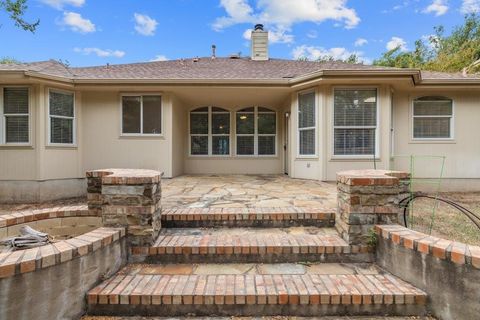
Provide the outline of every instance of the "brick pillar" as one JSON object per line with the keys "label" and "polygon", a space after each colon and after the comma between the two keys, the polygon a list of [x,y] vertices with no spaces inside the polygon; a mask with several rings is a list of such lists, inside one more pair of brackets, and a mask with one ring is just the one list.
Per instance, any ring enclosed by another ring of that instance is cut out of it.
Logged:
{"label": "brick pillar", "polygon": [[368,243],[370,230],[377,224],[396,224],[400,213],[399,200],[403,198],[408,191],[408,181],[409,175],[404,172],[380,170],[351,170],[337,173],[337,192],[338,204],[335,225],[337,230],[346,241],[351,245],[366,246]]}
{"label": "brick pillar", "polygon": [[157,171],[136,169],[105,169],[103,170],[95,170],[87,172],[88,191],[87,198],[89,210],[96,210],[101,211],[103,226],[110,227],[125,227],[127,231],[127,243],[131,249],[148,247],[152,245],[158,236],[161,226],[161,173]]}

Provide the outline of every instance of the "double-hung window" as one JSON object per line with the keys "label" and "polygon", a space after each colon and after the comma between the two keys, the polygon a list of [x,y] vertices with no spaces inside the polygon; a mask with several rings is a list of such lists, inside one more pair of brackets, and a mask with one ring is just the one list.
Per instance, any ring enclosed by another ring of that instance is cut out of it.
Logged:
{"label": "double-hung window", "polygon": [[449,139],[453,138],[453,134],[452,130],[453,126],[453,102],[451,99],[443,97],[428,96],[415,99],[413,103],[413,139]]}
{"label": "double-hung window", "polygon": [[122,135],[162,135],[162,103],[160,95],[124,95],[122,98]]}
{"label": "double-hung window", "polygon": [[377,89],[336,89],[334,92],[334,155],[339,156],[364,156],[376,154],[377,147],[376,143],[377,129]]}
{"label": "double-hung window", "polygon": [[210,155],[217,156],[226,156],[230,154],[230,111],[217,107],[202,107],[191,111],[190,114],[190,155],[201,155],[206,156]]}
{"label": "double-hung window", "polygon": [[240,156],[272,156],[276,155],[276,112],[267,108],[259,107],[247,107],[236,112],[236,154]]}
{"label": "double-hung window", "polygon": [[316,96],[315,91],[304,93],[300,93],[298,96],[298,154],[301,156],[316,156],[316,112],[317,114],[316,105]]}
{"label": "double-hung window", "polygon": [[49,90],[49,138],[49,144],[58,144],[71,145],[75,144],[75,119],[74,96],[73,92],[69,92],[54,90]]}
{"label": "double-hung window", "polygon": [[29,89],[26,87],[4,87],[2,96],[0,100],[2,102],[0,105],[0,115],[2,115],[0,122],[0,144],[28,144],[30,141],[30,130],[29,125],[30,121],[29,116]]}

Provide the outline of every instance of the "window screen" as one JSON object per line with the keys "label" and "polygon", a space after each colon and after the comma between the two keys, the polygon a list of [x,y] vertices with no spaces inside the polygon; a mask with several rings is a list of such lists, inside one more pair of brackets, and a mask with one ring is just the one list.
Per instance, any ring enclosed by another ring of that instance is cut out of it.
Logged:
{"label": "window screen", "polygon": [[74,97],[73,93],[50,91],[49,94],[50,129],[50,143],[59,144],[74,144]]}
{"label": "window screen", "polygon": [[143,96],[122,96],[122,134],[137,134],[158,135],[162,133],[162,107],[161,96],[153,95],[147,95]]}
{"label": "window screen", "polygon": [[451,138],[452,136],[453,102],[451,99],[440,97],[424,97],[415,99],[413,109],[413,137],[417,138],[434,139]]}
{"label": "window screen", "polygon": [[303,93],[299,94],[298,99],[298,123],[299,149],[298,151],[299,155],[316,155],[316,117],[315,96],[315,92],[310,92],[308,93]]}
{"label": "window screen", "polygon": [[375,89],[362,90],[350,89],[343,89],[339,90],[335,90],[334,97],[334,155],[371,155],[375,154],[376,142],[377,116],[377,93]]}
{"label": "window screen", "polygon": [[5,143],[29,143],[29,88],[7,87],[3,89],[3,99],[4,103],[3,108],[3,112],[5,119]]}

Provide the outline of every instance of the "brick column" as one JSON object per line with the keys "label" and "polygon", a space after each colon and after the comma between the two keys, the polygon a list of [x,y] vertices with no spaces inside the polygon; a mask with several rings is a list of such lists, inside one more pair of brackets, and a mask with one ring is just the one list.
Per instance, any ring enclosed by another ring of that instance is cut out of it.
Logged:
{"label": "brick column", "polygon": [[103,226],[108,227],[126,227],[127,242],[130,248],[134,250],[139,247],[147,247],[152,245],[158,236],[161,226],[161,173],[157,171],[136,169],[105,169],[103,170],[95,170],[87,172],[88,192],[87,196],[89,210],[97,210],[101,211]]}
{"label": "brick column", "polygon": [[351,245],[355,245],[364,246],[368,244],[370,230],[377,224],[396,224],[400,213],[399,200],[403,198],[408,191],[408,181],[409,175],[404,172],[380,170],[351,170],[337,173],[337,178],[338,204],[335,225],[337,230],[346,241]]}

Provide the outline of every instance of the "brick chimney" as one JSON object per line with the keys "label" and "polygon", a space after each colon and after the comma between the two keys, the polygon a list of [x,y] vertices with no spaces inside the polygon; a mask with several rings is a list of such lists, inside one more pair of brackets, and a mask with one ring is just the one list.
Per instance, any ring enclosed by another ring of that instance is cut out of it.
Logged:
{"label": "brick chimney", "polygon": [[254,28],[251,33],[251,59],[255,61],[265,61],[269,59],[268,48],[268,31],[264,31],[264,27],[263,24],[256,24]]}

